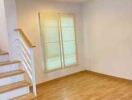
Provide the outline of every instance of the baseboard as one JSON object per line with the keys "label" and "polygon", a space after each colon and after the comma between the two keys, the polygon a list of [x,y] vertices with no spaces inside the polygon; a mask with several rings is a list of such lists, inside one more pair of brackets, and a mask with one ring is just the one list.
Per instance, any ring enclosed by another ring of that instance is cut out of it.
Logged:
{"label": "baseboard", "polygon": [[54,81],[56,81],[60,79],[74,75],[82,72],[86,72],[91,73],[98,76],[111,78],[114,79],[126,81],[132,81],[132,80],[119,77],[110,75],[97,72],[89,70],[85,70],[78,72],[74,73],[61,77],[51,80],[41,83],[37,84],[37,88],[42,86],[46,84],[47,83]]}
{"label": "baseboard", "polygon": [[88,70],[86,70],[87,72],[95,74],[101,76],[107,77],[111,78],[118,79],[126,81],[132,81],[131,79],[128,79],[116,76],[107,74],[102,73],[94,71]]}
{"label": "baseboard", "polygon": [[74,75],[82,72],[87,72],[87,70],[83,70],[78,72],[77,72],[66,75],[61,77],[55,78],[55,79],[44,82],[40,83],[37,84],[37,88],[42,86],[47,83],[54,81],[56,81],[60,79]]}

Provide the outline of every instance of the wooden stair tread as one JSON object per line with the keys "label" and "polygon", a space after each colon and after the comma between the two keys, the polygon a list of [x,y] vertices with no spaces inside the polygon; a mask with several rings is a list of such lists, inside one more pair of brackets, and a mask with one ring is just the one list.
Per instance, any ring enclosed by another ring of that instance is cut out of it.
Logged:
{"label": "wooden stair tread", "polygon": [[20,63],[20,61],[3,61],[5,62],[0,62],[0,66],[9,65],[9,64]]}
{"label": "wooden stair tread", "polygon": [[28,93],[28,94],[21,96],[11,99],[12,100],[30,100],[34,98],[34,95],[32,93]]}
{"label": "wooden stair tread", "polygon": [[25,81],[20,81],[22,82],[17,82],[9,85],[3,86],[0,87],[0,93],[4,93],[10,91],[21,88],[27,86],[31,85],[29,83]]}
{"label": "wooden stair tread", "polygon": [[24,71],[22,70],[17,70],[8,72],[0,73],[0,78],[3,78],[16,75],[24,73]]}
{"label": "wooden stair tread", "polygon": [[8,55],[9,53],[4,51],[0,51],[0,55]]}

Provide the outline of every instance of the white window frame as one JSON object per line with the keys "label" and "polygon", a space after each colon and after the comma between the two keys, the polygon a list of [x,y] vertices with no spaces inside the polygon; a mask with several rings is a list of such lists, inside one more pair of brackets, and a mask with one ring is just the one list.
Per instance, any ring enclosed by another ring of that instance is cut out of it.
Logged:
{"label": "white window frame", "polygon": [[58,15],[58,19],[59,27],[58,25],[59,29],[58,31],[59,33],[59,41],[60,49],[62,50],[63,49],[64,51],[62,40],[63,42],[62,38],[61,23],[60,19],[62,15],[63,16],[69,16],[73,17],[74,25],[75,39],[75,43],[76,49],[75,47],[76,51],[76,63],[68,66],[65,66],[64,59],[64,52],[60,51],[61,61],[61,66],[62,67],[51,70],[47,70],[47,65],[46,62],[47,62],[46,58],[47,60],[46,51],[47,53],[46,48],[43,36],[44,31],[43,33],[41,30],[41,22],[40,18],[41,20],[40,15],[43,14],[47,14],[45,13],[41,12],[37,15],[39,15],[39,18],[40,32],[41,37],[42,49],[44,61],[44,72],[50,72],[62,69],[64,69],[77,66],[79,65],[78,62],[78,47],[77,38],[76,23],[76,19],[75,14],[71,13],[59,13],[49,12],[52,14],[57,14]]}

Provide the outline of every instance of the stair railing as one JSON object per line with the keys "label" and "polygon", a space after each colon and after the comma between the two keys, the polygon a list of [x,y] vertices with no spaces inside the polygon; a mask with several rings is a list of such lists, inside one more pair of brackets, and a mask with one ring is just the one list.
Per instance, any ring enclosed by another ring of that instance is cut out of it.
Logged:
{"label": "stair railing", "polygon": [[22,62],[22,64],[28,75],[31,81],[33,88],[33,93],[36,97],[37,94],[36,89],[36,84],[35,71],[34,56],[33,50],[36,46],[33,44],[32,43],[28,35],[25,33],[24,32],[22,29],[15,29],[15,30],[18,34],[18,38],[20,49],[20,59]]}

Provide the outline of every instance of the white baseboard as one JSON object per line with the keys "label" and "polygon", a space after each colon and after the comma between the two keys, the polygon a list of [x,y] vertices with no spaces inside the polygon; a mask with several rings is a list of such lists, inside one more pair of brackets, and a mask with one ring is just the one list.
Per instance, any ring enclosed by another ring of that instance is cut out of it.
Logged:
{"label": "white baseboard", "polygon": [[73,66],[75,67],[71,67],[63,69],[62,69],[55,71],[47,73],[44,74],[43,81],[37,83],[40,84],[47,81],[54,80],[54,79],[64,77],[68,75],[76,73],[82,71],[86,70],[85,67],[77,66]]}

